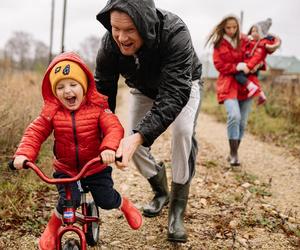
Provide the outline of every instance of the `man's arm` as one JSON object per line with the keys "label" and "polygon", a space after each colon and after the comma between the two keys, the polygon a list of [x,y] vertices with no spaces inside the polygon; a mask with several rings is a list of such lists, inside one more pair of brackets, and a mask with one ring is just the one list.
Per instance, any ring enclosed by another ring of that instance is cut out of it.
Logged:
{"label": "man's arm", "polygon": [[143,141],[143,146],[151,146],[155,139],[167,129],[170,124],[174,121],[188,101],[191,89],[192,79],[192,65],[194,53],[191,40],[190,35],[187,29],[184,25],[180,24],[161,39],[164,46],[161,50],[162,51],[161,60],[161,72],[159,77],[160,83],[157,96],[153,103],[153,107],[137,125],[134,130],[134,132],[138,132],[142,137]]}
{"label": "man's arm", "polygon": [[101,46],[98,52],[96,60],[96,64],[95,75],[94,75],[97,91],[104,95],[108,96],[108,101],[110,109],[115,113],[116,104],[117,88],[119,76],[117,64],[117,60],[115,55],[113,55],[110,44],[111,43],[110,38],[110,34],[106,33],[102,40]]}

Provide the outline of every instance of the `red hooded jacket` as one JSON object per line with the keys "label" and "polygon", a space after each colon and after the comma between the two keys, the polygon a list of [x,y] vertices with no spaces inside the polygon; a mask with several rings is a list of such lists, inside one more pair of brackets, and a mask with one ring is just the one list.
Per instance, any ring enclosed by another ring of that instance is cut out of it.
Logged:
{"label": "red hooded jacket", "polygon": [[[44,76],[42,86],[42,92],[44,101],[44,105],[40,114],[27,128],[15,155],[25,155],[30,161],[34,162],[38,155],[41,145],[53,131],[54,133],[54,169],[70,176],[75,176],[84,165],[90,160],[98,156],[105,149],[117,150],[121,139],[123,138],[124,130],[117,117],[108,109],[107,97],[98,93],[95,86],[93,75],[81,59],[75,53],[70,52],[59,55],[55,58],[49,66]],[[88,78],[88,87],[86,95],[81,105],[77,110],[73,111],[66,109],[52,93],[49,77],[50,71],[58,62],[65,60],[69,60],[78,63],[85,72]],[[98,172],[101,167],[101,163],[92,167],[86,174],[86,176],[91,175]]]}
{"label": "red hooded jacket", "polygon": [[[248,91],[245,86],[243,86],[235,80],[234,75],[238,72],[236,69],[237,64],[244,61],[244,55],[246,46],[248,43],[248,38],[243,35],[240,42],[240,48],[234,48],[227,40],[223,38],[220,43],[219,47],[214,48],[213,57],[214,64],[219,73],[217,81],[217,98],[219,103],[223,103],[227,99],[234,99],[243,100],[247,99]],[[256,76],[252,74],[253,75],[249,75],[248,79],[253,82],[260,87],[258,80]]]}
{"label": "red hooded jacket", "polygon": [[270,44],[271,45],[275,43],[275,39],[274,37],[270,37],[270,39],[264,38],[259,40],[259,41],[252,39],[254,38],[249,37],[248,43],[245,47],[244,58],[244,62],[247,63],[247,67],[251,70],[259,63],[263,63],[263,68],[259,69],[265,70],[266,68],[266,64],[265,59],[267,55],[273,53],[268,51],[266,48],[266,44]]}

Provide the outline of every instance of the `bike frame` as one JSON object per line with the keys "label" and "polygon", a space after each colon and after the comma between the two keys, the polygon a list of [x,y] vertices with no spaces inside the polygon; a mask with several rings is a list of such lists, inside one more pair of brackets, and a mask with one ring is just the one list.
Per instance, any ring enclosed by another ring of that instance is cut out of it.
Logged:
{"label": "bike frame", "polygon": [[[65,178],[55,179],[47,177],[38,166],[31,162],[27,161],[24,164],[24,168],[29,168],[33,170],[42,180],[49,184],[62,184],[65,186],[66,198],[66,205],[63,212],[63,226],[61,226],[58,232],[56,242],[57,242],[56,247],[58,250],[62,250],[62,245],[61,241],[64,234],[68,232],[73,232],[77,234],[80,240],[81,248],[82,250],[86,250],[87,248],[85,233],[87,233],[88,227],[88,223],[97,222],[99,221],[99,218],[94,216],[87,216],[87,204],[85,198],[85,192],[84,195],[84,200],[81,205],[82,214],[76,212],[76,208],[72,204],[72,196],[71,189],[69,184],[75,182],[76,182],[82,178],[89,168],[101,161],[100,157],[97,157],[88,162],[81,170],[76,176],[69,178]],[[82,229],[74,225],[75,222],[82,224]],[[101,170],[101,171],[107,167],[105,164]]]}

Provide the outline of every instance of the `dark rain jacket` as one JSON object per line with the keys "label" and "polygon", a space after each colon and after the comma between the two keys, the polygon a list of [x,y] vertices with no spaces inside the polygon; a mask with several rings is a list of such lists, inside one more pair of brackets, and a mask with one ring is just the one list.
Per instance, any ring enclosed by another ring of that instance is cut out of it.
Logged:
{"label": "dark rain jacket", "polygon": [[[110,0],[104,8],[97,16],[97,20],[99,20],[108,31],[103,37],[101,47],[98,52],[96,63],[95,80],[98,91],[109,97],[109,106],[114,111],[116,103],[117,85],[120,73],[125,78],[125,82],[129,87],[137,89],[147,96],[153,99],[154,103],[152,108],[136,126],[133,132],[139,132],[143,137],[144,141],[143,146],[150,146],[157,137],[166,130],[168,126],[172,123],[188,101],[193,80],[200,80],[202,66],[194,50],[188,28],[180,18],[174,14],[167,11],[155,8],[153,0]],[[126,56],[122,55],[117,45],[112,38],[110,20],[110,10],[117,9],[129,14],[145,43],[135,56]]]}

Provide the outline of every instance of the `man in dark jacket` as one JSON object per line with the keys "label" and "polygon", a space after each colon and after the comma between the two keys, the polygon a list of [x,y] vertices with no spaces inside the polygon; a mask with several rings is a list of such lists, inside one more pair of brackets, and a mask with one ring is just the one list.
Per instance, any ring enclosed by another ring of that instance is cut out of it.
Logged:
{"label": "man in dark jacket", "polygon": [[[95,78],[98,91],[108,96],[110,108],[114,111],[116,105],[117,85],[120,73],[125,79],[125,83],[131,88],[131,106],[130,111],[131,121],[130,128],[133,133],[122,140],[116,155],[122,157],[122,162],[117,162],[118,168],[126,167],[131,158],[143,176],[147,178],[155,194],[151,202],[144,207],[143,216],[152,217],[157,216],[165,205],[170,201],[168,223],[168,241],[186,242],[187,236],[183,223],[183,218],[188,198],[190,183],[195,171],[195,166],[197,151],[197,143],[195,139],[195,128],[200,106],[201,74],[201,64],[194,50],[189,32],[186,26],[178,16],[167,11],[156,9],[153,0],[110,0],[97,16],[97,20],[107,29],[97,56]],[[158,136],[162,134],[172,123],[173,128],[172,139],[172,177],[171,194],[169,194],[165,168],[163,163],[157,163],[150,152],[150,147]]]}

